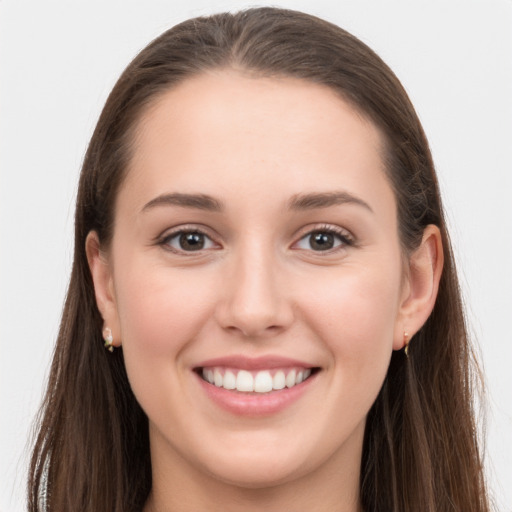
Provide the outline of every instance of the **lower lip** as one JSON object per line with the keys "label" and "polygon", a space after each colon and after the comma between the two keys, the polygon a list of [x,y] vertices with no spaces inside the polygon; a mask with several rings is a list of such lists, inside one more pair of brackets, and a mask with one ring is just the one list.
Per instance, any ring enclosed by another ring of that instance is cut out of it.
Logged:
{"label": "lower lip", "polygon": [[283,410],[298,400],[307,390],[315,379],[317,374],[314,374],[301,383],[292,387],[261,394],[257,393],[247,393],[227,390],[209,383],[196,374],[202,388],[210,399],[217,405],[229,412],[237,415],[248,416],[263,416],[275,414]]}

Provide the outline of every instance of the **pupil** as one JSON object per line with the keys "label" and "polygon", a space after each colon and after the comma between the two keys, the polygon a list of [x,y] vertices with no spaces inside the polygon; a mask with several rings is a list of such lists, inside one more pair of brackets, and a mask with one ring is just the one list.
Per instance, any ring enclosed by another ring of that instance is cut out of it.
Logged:
{"label": "pupil", "polygon": [[187,250],[201,250],[204,246],[204,236],[200,233],[183,233],[180,237],[180,245],[182,249]]}
{"label": "pupil", "polygon": [[310,242],[311,246],[314,250],[327,250],[331,249],[334,245],[334,236],[331,234],[322,232],[312,233]]}

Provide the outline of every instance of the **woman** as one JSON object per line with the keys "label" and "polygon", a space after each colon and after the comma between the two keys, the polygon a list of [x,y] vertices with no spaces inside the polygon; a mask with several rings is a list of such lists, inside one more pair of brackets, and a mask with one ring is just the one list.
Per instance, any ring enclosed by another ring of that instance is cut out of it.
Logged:
{"label": "woman", "polygon": [[77,202],[74,265],[32,466],[30,484],[30,510],[40,510],[40,495],[45,493],[48,510],[211,510],[488,511],[472,410],[472,358],[466,332],[455,270],[428,143],[408,97],[390,69],[359,40],[327,22],[296,12],[266,8],[190,20],[163,34],[138,55],[122,75],[108,99],[93,136],[83,165]]}

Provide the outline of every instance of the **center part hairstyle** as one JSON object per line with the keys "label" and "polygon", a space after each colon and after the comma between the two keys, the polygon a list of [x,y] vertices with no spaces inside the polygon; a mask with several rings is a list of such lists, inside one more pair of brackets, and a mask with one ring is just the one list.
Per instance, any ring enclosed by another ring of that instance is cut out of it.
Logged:
{"label": "center part hairstyle", "polygon": [[42,407],[29,476],[29,511],[118,512],[140,512],[152,486],[147,418],[132,393],[125,370],[122,347],[112,354],[104,350],[102,336],[103,321],[96,305],[93,284],[86,257],[85,242],[89,231],[97,231],[102,248],[107,251],[113,235],[116,198],[132,155],[137,124],[148,108],[170,89],[189,78],[211,70],[231,69],[255,77],[290,77],[327,86],[378,127],[384,138],[383,162],[397,203],[400,242],[405,259],[420,244],[425,226],[435,224],[441,231],[445,261],[436,304],[430,318],[410,342],[408,359],[402,351],[394,352],[381,390],[367,417],[360,477],[360,501],[364,512],[480,512],[489,511],[472,405],[478,374],[466,330],[459,288],[429,145],[414,108],[396,76],[370,48],[343,29],[313,16],[289,10],[261,8],[187,20],[164,33],[138,54],[122,74],[107,100],[87,150],[81,172],[76,208],[74,262],[45,399]]}

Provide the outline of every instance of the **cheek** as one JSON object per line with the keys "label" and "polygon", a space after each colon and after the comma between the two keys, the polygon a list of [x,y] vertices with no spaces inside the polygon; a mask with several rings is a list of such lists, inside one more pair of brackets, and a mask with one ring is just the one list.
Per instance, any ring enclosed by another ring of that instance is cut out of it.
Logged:
{"label": "cheek", "polygon": [[149,358],[158,358],[164,355],[177,354],[197,333],[206,318],[210,317],[214,298],[211,291],[214,287],[206,286],[202,278],[195,273],[168,268],[160,265],[148,265],[147,261],[141,260],[140,264],[136,261],[121,267],[127,271],[121,270],[116,277],[116,298],[121,330],[121,336],[124,349]]}
{"label": "cheek", "polygon": [[341,275],[338,287],[326,282],[322,301],[313,299],[306,307],[311,312],[309,325],[314,325],[317,333],[330,355],[330,367],[327,375],[330,381],[329,386],[332,391],[326,399],[327,420],[325,427],[326,436],[336,440],[342,438],[364,419],[379,393],[387,373],[393,348],[393,339],[398,309],[400,282],[399,272],[390,272],[385,273],[351,269],[346,275]]}
{"label": "cheek", "polygon": [[160,425],[176,424],[175,412],[182,409],[186,389],[183,389],[184,375],[188,370],[183,355],[212,313],[213,298],[211,290],[216,290],[214,286],[205,286],[204,277],[159,265],[153,265],[142,257],[139,261],[135,258],[129,262],[125,260],[117,266],[118,271],[115,276],[117,285],[115,290],[125,365],[130,384],[135,395],[148,416]]}
{"label": "cheek", "polygon": [[314,326],[326,344],[335,361],[342,360],[344,364],[349,364],[361,367],[369,365],[375,367],[387,363],[392,349],[394,330],[398,312],[400,289],[400,271],[392,266],[377,270],[372,266],[355,268],[344,268],[333,280],[333,276],[327,276],[325,280],[315,280],[315,290],[304,296],[305,300],[302,310],[306,312],[310,324]]}

